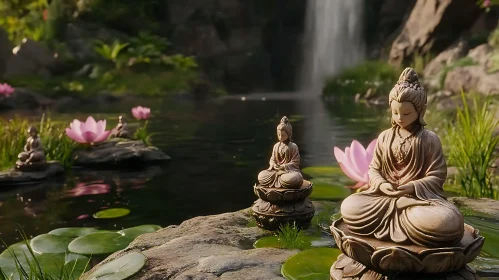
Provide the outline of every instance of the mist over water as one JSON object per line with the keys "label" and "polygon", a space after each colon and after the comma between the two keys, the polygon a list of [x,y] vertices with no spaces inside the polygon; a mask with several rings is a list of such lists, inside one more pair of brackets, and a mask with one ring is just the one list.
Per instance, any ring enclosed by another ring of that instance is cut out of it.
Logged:
{"label": "mist over water", "polygon": [[307,4],[306,19],[306,25],[303,50],[304,50],[302,71],[300,76],[299,87],[299,91],[305,91],[309,94],[315,96],[320,95],[321,90],[327,78],[339,73],[344,69],[361,62],[364,58],[363,22],[364,0],[309,0]]}

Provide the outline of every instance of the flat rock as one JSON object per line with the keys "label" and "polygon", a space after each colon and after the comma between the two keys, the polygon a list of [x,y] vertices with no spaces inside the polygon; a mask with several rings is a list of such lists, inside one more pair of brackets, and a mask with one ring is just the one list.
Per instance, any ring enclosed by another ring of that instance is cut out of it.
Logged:
{"label": "flat rock", "polygon": [[270,248],[261,248],[255,249],[252,244],[258,239],[270,233],[257,227],[248,227],[247,225],[250,220],[249,209],[236,212],[209,216],[202,216],[187,220],[177,226],[169,226],[154,233],[143,234],[133,241],[127,248],[112,255],[92,269],[87,275],[103,264],[131,251],[139,251],[147,257],[146,265],[140,272],[131,278],[136,279],[151,280],[168,279],[205,279],[285,279],[280,273],[282,262],[299,251]]}
{"label": "flat rock", "polygon": [[457,206],[463,206],[471,208],[474,211],[483,213],[488,214],[495,217],[499,217],[499,201],[491,199],[485,198],[473,199],[465,197],[452,197],[448,199]]}
{"label": "flat rock", "polygon": [[39,182],[56,176],[64,172],[62,164],[56,161],[48,161],[46,169],[42,171],[30,172],[23,172],[16,170],[13,168],[7,171],[0,172],[0,189],[7,186],[16,185],[30,184]]}
{"label": "flat rock", "polygon": [[151,163],[169,160],[171,158],[156,147],[146,145],[140,140],[128,140],[115,138],[105,142],[97,144],[88,148],[75,151],[74,154],[75,160],[73,165],[77,166],[126,165],[142,165],[145,163]]}

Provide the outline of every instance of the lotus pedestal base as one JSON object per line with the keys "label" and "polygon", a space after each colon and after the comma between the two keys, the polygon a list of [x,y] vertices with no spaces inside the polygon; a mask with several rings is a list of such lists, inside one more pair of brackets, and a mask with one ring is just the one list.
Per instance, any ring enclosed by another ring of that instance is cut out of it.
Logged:
{"label": "lotus pedestal base", "polygon": [[268,230],[277,230],[282,225],[288,223],[296,223],[296,227],[305,228],[309,226],[315,211],[311,201],[307,198],[298,202],[282,202],[278,204],[273,203],[259,199],[255,203],[252,208],[252,215],[255,219],[258,226]]}
{"label": "lotus pedestal base", "polygon": [[331,268],[330,273],[330,279],[333,280],[408,280],[472,280],[479,279],[477,276],[475,271],[467,265],[456,271],[431,274],[417,273],[392,273],[384,275],[375,271],[369,269],[365,266],[359,263],[345,255],[341,254]]}

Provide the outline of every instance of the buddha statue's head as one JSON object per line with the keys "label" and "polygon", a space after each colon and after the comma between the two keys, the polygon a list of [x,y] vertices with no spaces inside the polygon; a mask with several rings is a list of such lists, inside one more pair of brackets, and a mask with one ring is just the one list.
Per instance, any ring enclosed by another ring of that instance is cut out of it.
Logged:
{"label": "buddha statue's head", "polygon": [[279,125],[277,127],[277,136],[280,142],[287,142],[292,141],[292,127],[287,117],[285,115],[281,120]]}
{"label": "buddha statue's head", "polygon": [[403,128],[407,128],[412,124],[417,121],[420,126],[425,126],[424,116],[426,111],[427,103],[427,95],[420,83],[416,72],[411,68],[406,68],[400,76],[398,81],[390,92],[389,97],[389,103],[392,114],[392,118],[391,120],[392,126],[399,126]]}
{"label": "buddha statue's head", "polygon": [[28,129],[28,134],[32,137],[37,137],[38,133],[38,131],[36,127],[32,126],[31,125]]}

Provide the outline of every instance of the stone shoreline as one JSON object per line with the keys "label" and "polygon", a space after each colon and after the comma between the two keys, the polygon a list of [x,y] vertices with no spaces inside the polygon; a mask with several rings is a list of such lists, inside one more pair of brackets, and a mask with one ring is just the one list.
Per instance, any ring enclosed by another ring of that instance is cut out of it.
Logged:
{"label": "stone shoreline", "polygon": [[[255,227],[248,227],[248,223],[252,220],[250,213],[250,207],[236,212],[196,217],[185,221],[179,225],[172,225],[153,233],[143,234],[136,239],[125,249],[115,253],[99,264],[85,275],[89,275],[100,266],[129,252],[135,251],[144,254],[148,259],[146,264],[138,274],[134,275],[131,279],[150,280],[170,279],[174,280],[195,279],[245,279],[250,280],[273,279],[286,279],[281,274],[281,266],[286,259],[296,254],[298,250],[266,248],[254,248],[253,243],[260,238],[271,234],[271,232]],[[499,213],[499,201],[488,199],[470,199],[462,197],[457,197],[448,199],[461,207],[467,207],[479,212],[495,215]],[[499,277],[499,267],[497,270],[483,272],[489,276]],[[320,210],[326,202],[320,202],[315,201],[314,205]]]}

